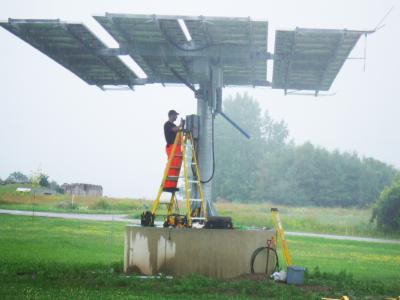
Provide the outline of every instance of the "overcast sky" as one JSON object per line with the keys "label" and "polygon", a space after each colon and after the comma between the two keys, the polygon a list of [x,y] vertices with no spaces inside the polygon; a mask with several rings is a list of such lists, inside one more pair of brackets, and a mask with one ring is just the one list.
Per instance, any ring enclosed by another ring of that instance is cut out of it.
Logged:
{"label": "overcast sky", "polygon": [[[43,54],[0,27],[0,178],[5,179],[9,173],[18,170],[28,174],[40,168],[60,183],[83,182],[103,185],[105,195],[121,197],[155,197],[165,163],[163,127],[168,110],[172,108],[184,115],[196,113],[196,102],[191,91],[186,87],[151,85],[136,88],[134,92],[104,92],[96,87],[90,86]],[[291,137],[298,144],[308,141],[331,150],[355,151],[361,155],[376,158],[400,168],[400,106],[398,92],[400,85],[400,1],[369,0],[303,1],[214,1],[155,1],[151,0],[143,1],[62,1],[2,0],[0,4],[0,20],[11,18],[58,18],[62,20],[84,22],[91,30],[98,31],[92,15],[102,15],[106,12],[119,13],[248,17],[269,21],[269,51],[273,52],[275,29],[293,29],[297,27],[372,30],[391,7],[396,6],[385,22],[385,27],[367,38],[367,51],[366,72],[363,71],[363,61],[348,59],[329,91],[336,94],[330,97],[284,96],[282,91],[265,88],[224,88],[224,96],[246,91],[258,100],[263,109],[268,109],[273,119],[284,120],[288,125]],[[361,57],[364,51],[364,39],[360,40],[351,57]]]}

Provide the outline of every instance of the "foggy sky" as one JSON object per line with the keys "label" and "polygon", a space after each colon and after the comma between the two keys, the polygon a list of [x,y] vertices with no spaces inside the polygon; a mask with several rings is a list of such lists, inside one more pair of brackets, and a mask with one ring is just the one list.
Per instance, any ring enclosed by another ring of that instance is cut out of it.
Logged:
{"label": "foggy sky", "polygon": [[[169,109],[175,109],[183,115],[196,113],[196,101],[191,91],[183,86],[146,85],[129,92],[103,92],[99,88],[88,85],[73,74],[46,56],[0,27],[0,178],[4,179],[13,171],[21,171],[28,174],[40,168],[59,183],[83,182],[103,185],[105,195],[121,197],[155,197],[165,164],[163,126]],[[83,22],[95,31],[96,22],[90,16],[117,13],[247,17],[269,21],[268,51],[274,53],[274,29],[293,29],[297,27],[372,30],[391,7],[396,5],[382,29],[367,38],[366,72],[363,71],[363,61],[348,59],[329,91],[336,94],[330,97],[284,96],[282,91],[265,88],[224,88],[224,97],[246,91],[257,100],[263,109],[268,109],[271,116],[277,120],[283,119],[288,125],[290,136],[298,144],[308,141],[331,150],[355,151],[362,156],[373,157],[400,168],[400,108],[398,90],[400,83],[400,5],[399,1],[320,1],[164,1],[39,1],[3,0],[0,4],[0,19],[17,18],[58,18],[62,20]],[[362,37],[350,57],[364,56],[364,40]],[[271,80],[271,62],[267,79]]]}

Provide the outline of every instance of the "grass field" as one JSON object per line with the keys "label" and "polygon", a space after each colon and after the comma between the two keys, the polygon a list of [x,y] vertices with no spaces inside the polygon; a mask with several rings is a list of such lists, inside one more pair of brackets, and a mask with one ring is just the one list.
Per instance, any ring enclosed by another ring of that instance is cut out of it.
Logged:
{"label": "grass field", "polygon": [[50,212],[66,212],[81,213],[128,214],[135,218],[139,216],[145,207],[150,207],[151,202],[143,199],[125,199],[101,197],[85,197],[66,195],[68,194],[43,195],[23,194],[16,192],[16,187],[31,187],[28,185],[9,184],[11,185],[0,185],[0,208],[20,210],[30,210]]}
{"label": "grass field", "polygon": [[[395,238],[400,238],[400,233],[383,233],[376,230],[375,224],[370,223],[371,209],[347,208],[298,207],[289,207],[271,203],[255,204],[246,204],[223,202],[219,202],[215,204],[219,214],[233,217],[235,227],[272,227],[270,208],[278,206],[285,229],[289,231],[294,231],[337,234],[355,236],[365,236]],[[152,203],[143,199],[125,199],[86,197],[74,197],[74,199],[69,195],[43,195],[35,196],[18,194],[15,190],[18,185],[0,186],[0,208],[9,209],[61,212],[88,213],[105,213],[126,214],[133,218],[138,218],[143,211],[149,209]]]}
{"label": "grass field", "polygon": [[340,296],[347,293],[352,299],[382,299],[386,296],[398,296],[400,292],[400,254],[400,245],[392,245],[298,237],[289,237],[288,240],[294,263],[307,268],[305,284],[301,287],[294,287],[263,280],[257,280],[246,278],[231,280],[217,280],[194,276],[188,278],[170,279],[163,277],[156,279],[140,279],[133,275],[127,276],[122,273],[123,243],[124,224],[25,217],[0,215],[0,299],[187,299],[319,299],[323,296]]}

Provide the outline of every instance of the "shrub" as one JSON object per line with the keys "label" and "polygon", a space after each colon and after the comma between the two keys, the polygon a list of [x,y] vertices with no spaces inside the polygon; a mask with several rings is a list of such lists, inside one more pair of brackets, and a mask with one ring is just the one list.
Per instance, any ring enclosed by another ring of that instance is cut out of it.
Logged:
{"label": "shrub", "polygon": [[49,181],[48,180],[49,176],[45,174],[41,174],[39,180],[39,185],[43,187],[49,187],[50,185]]}
{"label": "shrub", "polygon": [[58,192],[56,193],[64,194],[64,190],[57,182],[53,180],[53,181],[50,182],[49,187],[52,190]]}
{"label": "shrub", "polygon": [[57,208],[66,209],[75,209],[79,208],[77,204],[75,203],[74,203],[67,201],[62,201],[56,204]]}
{"label": "shrub", "polygon": [[94,203],[91,207],[92,209],[103,210],[110,210],[111,208],[111,204],[105,200],[103,199],[101,199]]}
{"label": "shrub", "polygon": [[384,188],[380,195],[379,199],[377,201],[373,210],[372,221],[376,220],[378,228],[384,231],[396,230],[400,230],[400,175],[398,175],[394,181],[390,186]]}

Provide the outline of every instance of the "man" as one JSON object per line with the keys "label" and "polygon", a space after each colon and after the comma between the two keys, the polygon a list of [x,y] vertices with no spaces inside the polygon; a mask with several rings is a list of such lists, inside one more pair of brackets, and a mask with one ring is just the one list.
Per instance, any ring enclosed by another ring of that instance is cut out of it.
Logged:
{"label": "man", "polygon": [[[174,124],[179,114],[174,110],[170,110],[168,113],[168,121],[164,125],[164,133],[167,145],[166,146],[166,152],[169,160],[172,151],[174,142],[178,131],[182,128],[182,122],[178,127]],[[168,174],[168,177],[178,177],[179,175],[182,160],[181,141],[178,141],[175,151],[174,156],[172,159],[170,167]],[[164,191],[173,192],[177,191],[177,180],[166,180],[164,184]]]}
{"label": "man", "polygon": [[170,110],[168,113],[168,120],[164,125],[164,133],[167,145],[167,147],[173,144],[175,140],[176,134],[179,130],[181,126],[177,126],[173,123],[176,121],[177,117],[179,114],[174,110]]}

